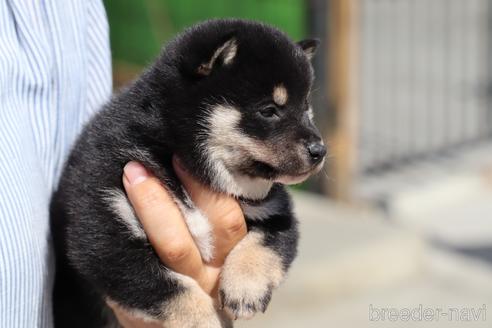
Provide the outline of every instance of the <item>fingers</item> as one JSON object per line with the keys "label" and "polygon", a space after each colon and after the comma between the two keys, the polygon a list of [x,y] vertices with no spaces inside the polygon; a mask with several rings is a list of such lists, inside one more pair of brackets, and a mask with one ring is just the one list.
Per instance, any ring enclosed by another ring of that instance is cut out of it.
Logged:
{"label": "fingers", "polygon": [[195,204],[209,219],[213,227],[215,244],[215,250],[214,259],[211,264],[219,266],[223,264],[225,258],[232,249],[247,233],[246,225],[243,213],[238,203],[233,197],[211,191],[209,188],[203,186],[188,173],[179,162],[176,157],[173,157],[173,165],[176,173]]}
{"label": "fingers", "polygon": [[146,233],[149,240],[164,264],[174,271],[189,276],[197,281],[207,293],[214,294],[220,268],[229,252],[246,234],[246,226],[242,210],[234,198],[219,193],[213,192],[195,180],[173,161],[176,172],[194,203],[209,219],[213,227],[215,243],[215,256],[213,261],[207,265],[203,264],[200,254],[190,234],[181,212],[170,195],[157,178],[153,177],[141,164],[134,162],[128,163],[124,169],[123,183],[130,201]]}
{"label": "fingers", "polygon": [[167,266],[175,271],[191,277],[197,280],[201,279],[202,272],[203,268],[201,256],[189,232],[181,212],[170,195],[162,185],[158,179],[154,177],[140,164],[136,162],[129,162],[124,169],[123,183],[130,201],[143,227],[150,242],[162,261]]}

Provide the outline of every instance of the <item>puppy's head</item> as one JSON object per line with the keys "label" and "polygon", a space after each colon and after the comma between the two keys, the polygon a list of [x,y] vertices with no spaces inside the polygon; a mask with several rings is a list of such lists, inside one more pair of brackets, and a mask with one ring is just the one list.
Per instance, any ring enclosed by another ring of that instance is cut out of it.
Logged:
{"label": "puppy's head", "polygon": [[206,22],[187,31],[172,44],[169,50],[174,56],[181,80],[180,85],[182,96],[176,94],[177,106],[182,105],[174,133],[181,135],[179,153],[185,165],[217,189],[239,196],[254,198],[264,197],[274,182],[289,184],[301,182],[320,169],[323,164],[326,150],[319,133],[314,125],[309,97],[313,76],[310,60],[317,46],[317,40],[307,40],[296,43],[291,41],[286,35],[271,27],[257,23],[239,20],[217,20]]}

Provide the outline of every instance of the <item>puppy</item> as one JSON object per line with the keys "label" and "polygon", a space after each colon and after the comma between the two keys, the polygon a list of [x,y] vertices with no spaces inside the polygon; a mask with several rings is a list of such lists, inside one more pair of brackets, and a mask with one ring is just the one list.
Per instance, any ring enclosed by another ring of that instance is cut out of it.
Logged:
{"label": "puppy", "polygon": [[296,254],[298,233],[290,199],[283,185],[301,182],[322,167],[326,150],[313,121],[309,98],[313,77],[311,62],[318,41],[308,40],[294,43],[283,33],[267,25],[243,20],[211,20],[190,28],[167,44],[161,55],[135,82],[109,102],[86,126],[72,150],[51,203],[52,232],[56,255],[56,274],[54,290],[55,323],[57,327],[105,327],[117,325],[105,302],[113,302],[143,319],[162,322],[165,327],[225,327],[231,322],[215,308],[212,299],[201,290],[196,282],[165,267],[154,252],[126,197],[121,180],[123,166],[130,161],[139,161],[160,179],[184,214],[188,226],[205,262],[213,258],[213,238],[208,220],[193,204],[174,173],[171,162],[173,153],[177,155],[186,169],[211,189],[232,195],[238,199],[247,221],[248,234],[227,256],[221,273],[219,290],[221,307],[234,318],[247,318],[267,308],[273,289],[280,284]]}

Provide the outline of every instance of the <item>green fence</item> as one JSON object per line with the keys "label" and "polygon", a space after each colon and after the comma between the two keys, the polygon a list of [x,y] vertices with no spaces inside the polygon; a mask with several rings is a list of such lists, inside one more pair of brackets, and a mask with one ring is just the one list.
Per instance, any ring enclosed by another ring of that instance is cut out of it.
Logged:
{"label": "green fence", "polygon": [[137,72],[157,55],[163,43],[184,28],[200,21],[212,18],[229,17],[245,18],[262,21],[278,27],[297,40],[306,35],[306,9],[304,0],[211,0],[207,1],[199,0],[146,0],[142,1],[128,0],[105,0],[111,31],[111,43],[116,80],[116,84],[124,83],[128,76]]}

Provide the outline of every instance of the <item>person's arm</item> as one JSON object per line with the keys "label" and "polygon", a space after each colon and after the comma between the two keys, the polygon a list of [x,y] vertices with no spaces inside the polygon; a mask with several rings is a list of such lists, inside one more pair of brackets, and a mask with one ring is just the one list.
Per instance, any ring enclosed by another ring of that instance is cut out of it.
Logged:
{"label": "person's arm", "polygon": [[[221,267],[227,255],[231,250],[246,234],[247,230],[243,214],[239,205],[234,198],[213,192],[200,184],[179,166],[178,162],[174,161],[174,167],[178,176],[195,204],[209,219],[213,227],[214,235],[215,256],[212,263],[204,263],[187,227],[181,212],[159,180],[151,175],[140,164],[133,162],[125,167],[123,181],[127,194],[144,229],[150,242],[164,264],[174,271],[189,276],[196,280],[203,290],[213,297],[217,297],[217,286]],[[133,317],[120,308],[110,304],[121,324],[126,328],[141,328],[159,327],[152,323],[148,323]],[[174,214],[166,216],[166,220],[162,219],[162,212]]]}

